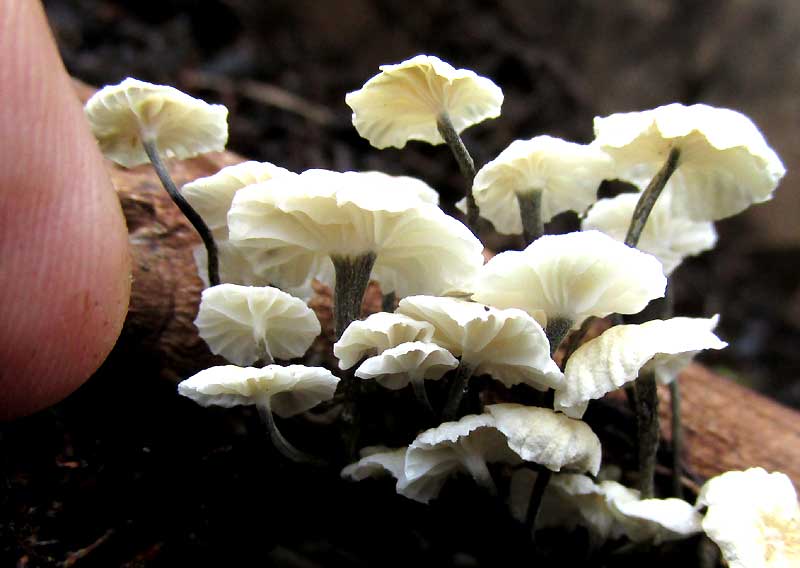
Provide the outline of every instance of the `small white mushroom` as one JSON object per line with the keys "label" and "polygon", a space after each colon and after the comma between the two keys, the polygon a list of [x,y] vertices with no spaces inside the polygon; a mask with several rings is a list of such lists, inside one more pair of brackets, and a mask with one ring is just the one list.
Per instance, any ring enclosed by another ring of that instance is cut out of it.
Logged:
{"label": "small white mushroom", "polygon": [[458,133],[472,125],[499,116],[503,98],[502,91],[490,80],[465,69],[456,69],[434,56],[419,55],[398,64],[380,66],[381,72],[369,80],[361,89],[347,94],[345,101],[353,111],[353,124],[361,136],[378,148],[394,147],[403,148],[409,140],[418,140],[434,144],[444,143],[437,127],[437,121],[445,113]]}
{"label": "small white mushroom", "polygon": [[492,493],[496,493],[496,487],[487,466],[487,462],[518,463],[520,458],[509,449],[504,437],[495,427],[494,419],[489,414],[465,416],[456,422],[446,422],[419,435],[409,447],[406,456],[403,479],[398,480],[397,491],[408,498],[425,503],[438,495],[447,478],[458,472],[468,472],[478,484]]}
{"label": "small white mushroom", "polygon": [[686,106],[676,103],[646,111],[615,114],[604,118],[594,118],[595,144],[612,156],[617,164],[619,177],[641,185],[646,184],[665,163],[672,152],[677,152],[677,164],[671,179],[673,187],[673,207],[696,221],[717,220],[736,214],[752,204],[768,200],[786,171],[779,157],[767,144],[762,134],[749,118],[735,111],[701,104]]}
{"label": "small white mushroom", "polygon": [[560,341],[559,333],[550,333],[552,329],[561,330],[561,338],[571,328],[576,328],[589,316],[603,317],[611,313],[631,314],[639,312],[652,300],[664,295],[666,281],[661,264],[655,257],[629,247],[596,230],[541,237],[522,251],[507,251],[493,257],[482,269],[475,283],[474,300],[502,308],[516,307],[526,311],[535,317],[540,324],[548,329],[548,337],[556,337],[554,349]]}
{"label": "small white mushroom", "polygon": [[432,338],[434,331],[433,325],[427,322],[416,320],[401,314],[379,312],[368,316],[365,320],[355,321],[348,326],[340,338],[333,346],[334,355],[339,359],[339,369],[350,369],[365,357],[379,354],[388,349],[404,343],[417,341],[428,342]]}
{"label": "small white mushroom", "polygon": [[667,541],[682,539],[701,532],[701,516],[690,503],[677,498],[657,499],[639,499],[638,492],[634,492],[637,498],[631,499],[631,490],[613,482],[608,482],[610,486],[605,489],[606,498],[612,513],[628,538],[635,542],[651,542],[658,544]]}
{"label": "small white mushroom", "polygon": [[[497,231],[504,234],[521,234],[524,227],[528,244],[542,234],[541,224],[549,221],[557,214],[570,210],[582,213],[597,199],[597,189],[604,179],[614,177],[611,158],[597,147],[573,143],[549,136],[538,136],[528,140],[517,140],[478,171],[473,184],[473,194],[482,216],[492,222]],[[466,200],[461,200],[458,207],[464,210]]]}
{"label": "small white mushroom", "polygon": [[674,379],[676,368],[683,364],[698,351],[705,349],[721,349],[728,345],[712,333],[719,318],[715,318],[672,318],[668,320],[654,320],[638,325],[621,325],[610,328],[598,337],[584,344],[576,350],[567,362],[563,386],[556,390],[554,407],[572,416],[581,417],[589,401],[600,397],[636,379],[648,361],[660,382],[667,382]]}
{"label": "small white mushroom", "polygon": [[309,410],[321,402],[331,399],[335,392],[339,379],[323,368],[298,365],[283,366],[271,365],[261,368],[229,366],[210,367],[179,383],[178,393],[191,399],[203,406],[221,406],[227,408],[242,405],[255,405],[262,419],[266,424],[271,438],[277,449],[287,457],[295,461],[306,462],[319,461],[293,447],[279,432],[272,416],[273,412],[284,419]]}
{"label": "small white mushroom", "polygon": [[227,109],[222,105],[211,105],[171,87],[152,84],[127,77],[121,84],[103,87],[86,102],[85,111],[93,132],[104,155],[116,163],[128,168],[149,162],[148,157],[143,146],[143,141],[151,140],[161,155],[183,159],[209,152],[224,150],[228,135],[227,122]]}
{"label": "small white mushroom", "polygon": [[494,419],[496,428],[506,436],[509,448],[526,461],[541,465],[556,473],[563,469],[575,472],[588,472],[596,475],[599,470],[601,459],[601,447],[599,439],[585,422],[573,419],[549,409],[537,407],[529,407],[517,404],[506,403],[489,405],[485,408]]}
{"label": "small white mushroom", "polygon": [[698,496],[697,507],[708,507],[702,522],[702,529],[719,547],[725,560],[730,568],[787,568],[800,566],[800,506],[792,481],[784,474],[778,472],[768,473],[762,468],[752,468],[745,471],[733,471],[724,473],[707,481]]}
{"label": "small white mushroom", "polygon": [[[672,210],[672,193],[668,191],[661,195],[649,216],[636,248],[656,257],[662,264],[666,275],[671,274],[685,258],[713,248],[717,241],[717,234],[712,221],[695,221]],[[612,198],[598,200],[588,212],[582,223],[582,230],[598,230],[621,242],[624,242],[639,196],[638,194],[622,194]]]}
{"label": "small white mushroom", "polygon": [[195,324],[201,337],[205,340],[213,353],[221,355],[237,365],[247,365],[263,359],[270,363],[277,359],[290,359],[303,356],[321,331],[321,326],[314,312],[301,300],[272,287],[252,287],[229,284],[222,284],[204,290]]}
{"label": "small white mushroom", "polygon": [[382,477],[388,474],[399,480],[404,475],[405,459],[408,447],[393,449],[382,446],[372,446],[363,448],[360,452],[361,460],[345,467],[341,472],[341,476],[356,481],[361,481],[368,478]]}

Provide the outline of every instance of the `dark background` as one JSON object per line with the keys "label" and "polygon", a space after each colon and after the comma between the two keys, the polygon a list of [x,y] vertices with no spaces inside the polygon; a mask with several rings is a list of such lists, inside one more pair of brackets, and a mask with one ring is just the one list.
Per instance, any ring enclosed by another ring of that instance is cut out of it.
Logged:
{"label": "dark background", "polygon": [[[353,130],[343,94],[358,88],[385,63],[394,63],[425,52],[493,79],[506,93],[502,117],[467,130],[464,138],[480,166],[515,140],[545,133],[587,143],[592,138],[592,117],[675,102],[704,102],[743,111],[757,123],[790,170],[774,200],[719,224],[719,248],[689,261],[674,274],[677,312],[683,315],[722,314],[719,333],[732,346],[703,360],[721,373],[800,408],[800,293],[797,275],[800,239],[796,167],[800,152],[794,143],[799,124],[800,13],[792,0],[509,1],[406,1],[50,0],[44,3],[69,72],[96,86],[115,83],[128,76],[173,86],[230,108],[230,148],[250,158],[269,161],[296,171],[309,168],[368,169],[418,176],[440,190],[448,206],[461,191],[461,180],[446,148],[412,143],[404,150],[375,150]],[[390,566],[419,562],[449,566],[503,565],[533,553],[502,507],[469,487],[455,483],[438,506],[426,508],[393,495],[389,483],[342,484],[334,476],[286,465],[272,455],[255,416],[246,411],[204,410],[176,397],[173,386],[144,376],[120,378],[101,373],[58,407],[0,428],[0,450],[5,486],[0,492],[0,565],[167,566],[234,562],[281,566]],[[608,549],[592,555],[587,565],[620,565],[624,562]],[[576,559],[586,551],[580,534],[568,549]],[[490,235],[486,239],[495,248],[516,244]],[[676,558],[662,551],[664,564]],[[558,226],[574,223],[567,215]]]}

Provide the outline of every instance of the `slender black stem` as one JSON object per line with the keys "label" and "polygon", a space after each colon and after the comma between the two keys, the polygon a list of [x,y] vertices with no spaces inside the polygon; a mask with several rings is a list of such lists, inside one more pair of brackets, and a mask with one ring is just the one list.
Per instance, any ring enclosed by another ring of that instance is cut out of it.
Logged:
{"label": "slender black stem", "polygon": [[337,341],[351,322],[359,318],[364,294],[367,288],[372,268],[376,257],[372,252],[355,257],[331,256],[335,271],[334,303],[335,337]]}
{"label": "slender black stem", "polygon": [[545,333],[550,344],[550,356],[553,356],[561,343],[568,334],[571,329],[574,322],[570,319],[558,317],[547,318],[548,320]]}
{"label": "slender black stem", "polygon": [[218,251],[212,233],[202,218],[185,199],[180,193],[170,175],[166,166],[161,158],[154,140],[142,140],[143,146],[163,186],[173,201],[198,232],[205,246],[207,253],[208,274],[210,286],[220,285]]}
{"label": "slender black stem", "polygon": [[477,230],[479,210],[474,198],[472,190],[472,186],[476,172],[474,162],[462,139],[454,127],[448,113],[442,113],[437,120],[437,128],[440,134],[452,152],[462,174],[465,178],[467,182],[467,190],[465,194],[467,206],[467,213],[466,217],[467,225],[477,236]]}
{"label": "slender black stem", "polygon": [[662,167],[656,174],[640,197],[635,207],[631,223],[625,239],[625,244],[631,247],[636,247],[650,213],[667,182],[677,167],[680,155],[680,150],[673,147],[670,151],[666,161]]}
{"label": "slender black stem", "polygon": [[636,382],[637,417],[639,438],[639,486],[642,499],[654,498],[654,479],[659,438],[658,397],[655,376],[651,373],[647,373],[640,376]]}
{"label": "slender black stem", "polygon": [[474,372],[474,368],[462,361],[457,369],[449,390],[448,397],[442,413],[442,421],[451,421],[457,418],[461,402],[469,387],[469,380]]}
{"label": "slender black stem", "polygon": [[276,424],[268,401],[256,405],[260,416],[267,428],[271,440],[276,449],[284,456],[294,462],[317,465],[324,465],[324,461],[316,457],[303,452],[292,445],[281,433]]}
{"label": "slender black stem", "polygon": [[526,247],[534,241],[543,235],[544,231],[543,221],[541,212],[542,196],[542,189],[534,189],[534,190],[516,194],[517,198],[523,230],[523,235]]}
{"label": "slender black stem", "polygon": [[536,466],[537,475],[531,496],[527,512],[525,525],[528,533],[531,534],[534,544],[536,540],[535,535],[535,530],[536,522],[544,494],[552,476],[552,471],[542,466]]}

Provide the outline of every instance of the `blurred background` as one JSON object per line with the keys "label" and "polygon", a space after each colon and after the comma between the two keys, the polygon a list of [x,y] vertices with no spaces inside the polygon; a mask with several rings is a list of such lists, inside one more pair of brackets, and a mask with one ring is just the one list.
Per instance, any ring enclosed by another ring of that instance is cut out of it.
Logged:
{"label": "blurred background", "polygon": [[[101,87],[129,76],[170,85],[230,109],[230,149],[252,159],[266,160],[298,172],[306,168],[371,169],[420,177],[442,192],[446,207],[462,192],[462,181],[447,149],[412,142],[405,150],[375,150],[353,130],[344,97],[378,72],[378,66],[425,52],[493,79],[505,92],[502,117],[468,129],[463,138],[480,166],[516,139],[549,134],[581,142],[591,141],[593,116],[648,108],[672,102],[704,103],[736,109],[752,117],[789,170],[774,199],[718,224],[718,249],[686,262],[674,275],[678,315],[722,315],[719,333],[731,346],[702,360],[723,375],[800,409],[800,285],[797,266],[800,259],[799,147],[795,144],[800,105],[800,15],[793,0],[632,0],[603,1],[359,0],[46,0],[44,4],[66,66],[72,76]],[[176,559],[204,562],[239,557],[232,545],[242,535],[271,542],[262,552],[265,565],[293,566],[398,564],[425,557],[446,566],[491,565],[490,550],[478,534],[465,549],[476,513],[489,503],[459,509],[462,525],[438,530],[440,509],[411,530],[402,520],[415,512],[413,504],[378,499],[359,514],[379,516],[341,526],[341,509],[354,499],[370,501],[370,488],[351,492],[330,480],[312,491],[298,488],[302,481],[320,481],[285,464],[276,469],[258,441],[244,434],[242,422],[174,400],[174,385],[149,382],[144,376],[136,393],[123,395],[119,384],[95,379],[60,406],[2,429],[8,493],[2,499],[7,539],[0,548],[0,565],[37,566],[59,561],[101,566],[175,565]],[[273,509],[294,511],[284,530],[267,537],[241,519],[250,511],[263,520]],[[384,559],[381,547],[402,541],[408,546],[399,556]],[[366,550],[352,530],[375,522],[364,532],[375,544]],[[259,495],[248,494],[266,470],[272,472]],[[518,243],[492,236],[486,239],[497,249]],[[288,532],[309,522],[308,538]],[[566,215],[555,226],[568,227],[577,221]],[[72,560],[75,551],[96,545],[89,553]],[[244,558],[258,558],[248,541]],[[259,428],[253,416],[243,415],[251,428]],[[401,531],[393,539],[380,529]],[[432,543],[429,530],[441,535]]]}

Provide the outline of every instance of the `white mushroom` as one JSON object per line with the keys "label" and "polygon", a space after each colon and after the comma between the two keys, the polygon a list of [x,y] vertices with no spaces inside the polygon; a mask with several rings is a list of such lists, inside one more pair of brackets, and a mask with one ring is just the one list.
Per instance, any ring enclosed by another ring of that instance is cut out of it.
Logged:
{"label": "white mushroom", "polygon": [[142,140],[151,140],[161,155],[183,159],[209,152],[223,150],[227,141],[227,109],[222,105],[211,105],[183,93],[172,87],[151,84],[128,77],[120,84],[102,88],[86,102],[85,111],[93,132],[104,155],[116,163],[128,168],[149,162]]}
{"label": "white mushroom", "polygon": [[478,484],[492,493],[496,493],[496,487],[487,466],[487,462],[518,463],[520,458],[508,448],[504,437],[495,427],[494,420],[489,414],[465,416],[456,422],[446,422],[419,435],[409,447],[406,456],[403,480],[398,480],[397,491],[408,498],[425,503],[438,495],[447,478],[457,472],[468,472]]}
{"label": "white mushroom", "polygon": [[272,363],[276,359],[290,359],[302,356],[322,330],[315,313],[302,301],[275,288],[267,287],[252,287],[223,284],[203,290],[199,311],[194,323],[213,353],[221,355],[237,365],[247,365],[262,359]]}
{"label": "white mushroom", "polygon": [[[610,486],[605,491],[607,501],[612,512],[626,536],[635,542],[651,542],[658,544],[667,541],[682,539],[701,532],[701,517],[691,504],[678,498],[656,499],[638,499],[638,492],[631,490],[613,482],[609,482]],[[630,498],[632,492],[637,496],[634,500]]]}
{"label": "white mushroom", "polygon": [[388,474],[396,479],[400,480],[404,474],[405,460],[407,447],[393,449],[382,446],[372,446],[363,448],[360,452],[361,460],[345,467],[341,472],[341,476],[356,481],[361,481],[368,478],[382,477]]}
{"label": "white mushroom", "polygon": [[596,475],[599,470],[601,458],[601,446],[598,438],[587,424],[546,408],[524,406],[517,404],[506,403],[489,405],[485,408],[495,421],[495,427],[506,436],[509,448],[526,461],[539,464],[556,473],[563,469],[576,472],[589,472]]}
{"label": "white mushroom", "polygon": [[[614,177],[611,158],[597,147],[573,143],[548,136],[538,136],[529,140],[517,140],[478,171],[473,184],[473,194],[482,216],[492,222],[497,231],[504,234],[521,234],[524,228],[528,244],[543,234],[541,224],[549,221],[557,214],[570,210],[582,213],[597,199],[597,189],[604,179]],[[459,202],[459,208],[465,209],[465,199]]]}
{"label": "white mushroom", "polygon": [[674,379],[676,364],[685,364],[687,358],[704,349],[722,349],[727,345],[712,332],[718,320],[717,316],[708,319],[679,317],[666,320],[654,320],[638,325],[621,325],[610,328],[596,338],[579,347],[566,363],[564,385],[556,391],[554,407],[572,416],[581,417],[589,400],[599,398],[637,378],[645,364],[651,361],[651,368],[662,383]]}
{"label": "white mushroom", "polygon": [[768,200],[786,171],[779,157],[767,144],[762,134],[749,118],[735,111],[701,104],[686,106],[676,103],[646,111],[615,114],[604,118],[594,118],[595,144],[611,155],[617,164],[619,177],[641,185],[647,183],[674,152],[677,159],[671,181],[673,188],[673,207],[696,221],[716,220],[736,214],[752,204]]}
{"label": "white mushroom", "polygon": [[379,312],[369,316],[363,320],[352,322],[346,329],[339,340],[333,346],[334,355],[339,359],[339,369],[349,369],[367,356],[377,355],[388,349],[404,343],[417,341],[428,342],[433,337],[434,327],[430,323],[416,320],[401,314]]}
{"label": "white mushroom", "polygon": [[752,468],[745,471],[731,471],[710,479],[703,487],[698,498],[697,507],[708,507],[702,522],[703,531],[720,547],[723,557],[730,568],[788,568],[800,565],[800,507],[794,487],[787,475],[778,472],[770,473],[761,468]]}
{"label": "white mushroom", "polygon": [[203,406],[221,406],[227,408],[242,405],[255,405],[267,426],[272,440],[278,450],[290,459],[303,462],[318,461],[293,447],[279,432],[272,416],[273,412],[284,418],[299,414],[333,397],[339,379],[323,368],[298,365],[283,366],[271,365],[261,368],[229,366],[210,367],[179,383],[178,393],[191,399]]}
{"label": "white mushroom", "polygon": [[527,311],[548,329],[548,337],[555,338],[553,350],[570,328],[576,328],[589,316],[603,317],[611,313],[633,314],[641,311],[651,300],[664,295],[666,281],[660,262],[652,256],[628,247],[597,231],[584,231],[566,234],[542,237],[522,251],[509,251],[496,255],[482,269],[475,283],[474,300],[502,308],[516,307]]}
{"label": "white mushroom", "polygon": [[418,140],[434,144],[444,143],[437,127],[437,122],[443,114],[447,115],[458,134],[470,126],[487,119],[499,116],[503,97],[502,91],[491,81],[468,70],[456,69],[434,56],[419,55],[398,64],[380,66],[381,72],[372,78],[359,90],[347,94],[345,101],[353,111],[353,123],[359,134],[377,148],[396,147],[402,149],[409,140]]}
{"label": "white mushroom", "polygon": [[[717,234],[712,221],[695,221],[674,211],[671,202],[671,192],[665,192],[658,200],[650,214],[638,243],[637,248],[656,257],[662,264],[666,275],[671,274],[685,258],[713,248],[717,241]],[[582,230],[598,230],[621,242],[624,242],[639,196],[638,194],[622,194],[612,198],[598,200],[588,212],[582,223]]]}

